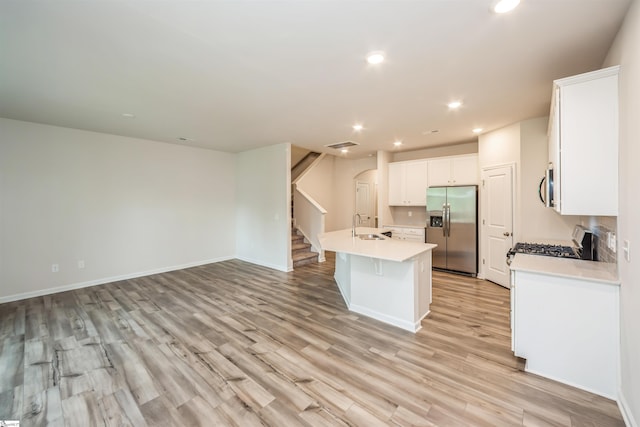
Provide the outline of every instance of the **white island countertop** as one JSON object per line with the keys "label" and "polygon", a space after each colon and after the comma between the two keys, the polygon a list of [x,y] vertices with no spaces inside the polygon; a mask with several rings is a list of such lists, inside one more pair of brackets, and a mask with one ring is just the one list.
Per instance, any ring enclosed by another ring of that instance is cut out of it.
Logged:
{"label": "white island countertop", "polygon": [[[345,229],[332,232],[323,233],[319,235],[320,246],[325,250],[380,259],[399,262],[404,262],[418,255],[431,250],[437,246],[434,244],[391,239],[383,235],[384,240],[365,240],[358,237],[352,237],[352,229]],[[364,227],[357,227],[356,232],[358,235],[363,234],[380,234],[388,230]]]}
{"label": "white island countertop", "polygon": [[614,285],[620,285],[617,273],[617,265],[610,263],[562,258],[517,253],[510,266],[510,270],[529,272],[582,280],[597,282]]}

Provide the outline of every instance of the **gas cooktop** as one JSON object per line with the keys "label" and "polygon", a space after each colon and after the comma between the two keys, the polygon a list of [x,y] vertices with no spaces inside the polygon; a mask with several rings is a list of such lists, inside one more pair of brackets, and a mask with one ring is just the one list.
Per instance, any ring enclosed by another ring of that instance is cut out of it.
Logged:
{"label": "gas cooktop", "polygon": [[514,255],[518,253],[547,256],[579,259],[580,257],[575,248],[570,246],[554,245],[549,244],[527,243],[518,243],[509,251],[508,255]]}

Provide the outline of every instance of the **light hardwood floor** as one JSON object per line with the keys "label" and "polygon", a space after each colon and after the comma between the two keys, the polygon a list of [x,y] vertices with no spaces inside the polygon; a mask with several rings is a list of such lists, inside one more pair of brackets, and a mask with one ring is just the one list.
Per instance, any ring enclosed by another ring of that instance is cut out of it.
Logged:
{"label": "light hardwood floor", "polygon": [[326,263],[304,266],[291,273],[283,273],[235,260],[0,305],[0,419],[22,419],[21,426],[43,425],[98,426],[146,425],[193,426],[397,425],[456,426],[623,426],[615,402],[521,371],[523,363],[510,352],[509,291],[489,282],[434,272],[432,312],[416,335],[347,311],[333,280],[333,256]]}

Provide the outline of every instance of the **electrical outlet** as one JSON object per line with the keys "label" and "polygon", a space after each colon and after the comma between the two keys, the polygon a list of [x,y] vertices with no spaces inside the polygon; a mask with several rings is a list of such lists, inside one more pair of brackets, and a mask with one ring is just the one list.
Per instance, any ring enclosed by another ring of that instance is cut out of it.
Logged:
{"label": "electrical outlet", "polygon": [[57,264],[53,264],[52,263],[51,268],[52,273],[56,273],[59,272],[59,265]]}
{"label": "electrical outlet", "polygon": [[613,231],[609,234],[611,235],[610,242],[610,249],[614,252],[612,253],[616,253],[617,249],[617,244],[616,235]]}
{"label": "electrical outlet", "polygon": [[408,211],[408,217],[412,217],[412,211]]}
{"label": "electrical outlet", "polygon": [[83,260],[79,260],[78,259],[77,264],[78,269],[84,269],[85,267],[85,261]]}

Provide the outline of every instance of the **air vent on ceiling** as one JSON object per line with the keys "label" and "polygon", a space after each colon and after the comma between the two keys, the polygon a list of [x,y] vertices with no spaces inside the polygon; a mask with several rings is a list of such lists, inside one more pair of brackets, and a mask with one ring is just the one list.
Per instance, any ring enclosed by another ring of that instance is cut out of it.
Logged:
{"label": "air vent on ceiling", "polygon": [[326,145],[326,147],[332,148],[335,149],[340,149],[349,147],[359,145],[358,143],[350,141],[344,141],[346,142],[342,142],[331,144]]}

